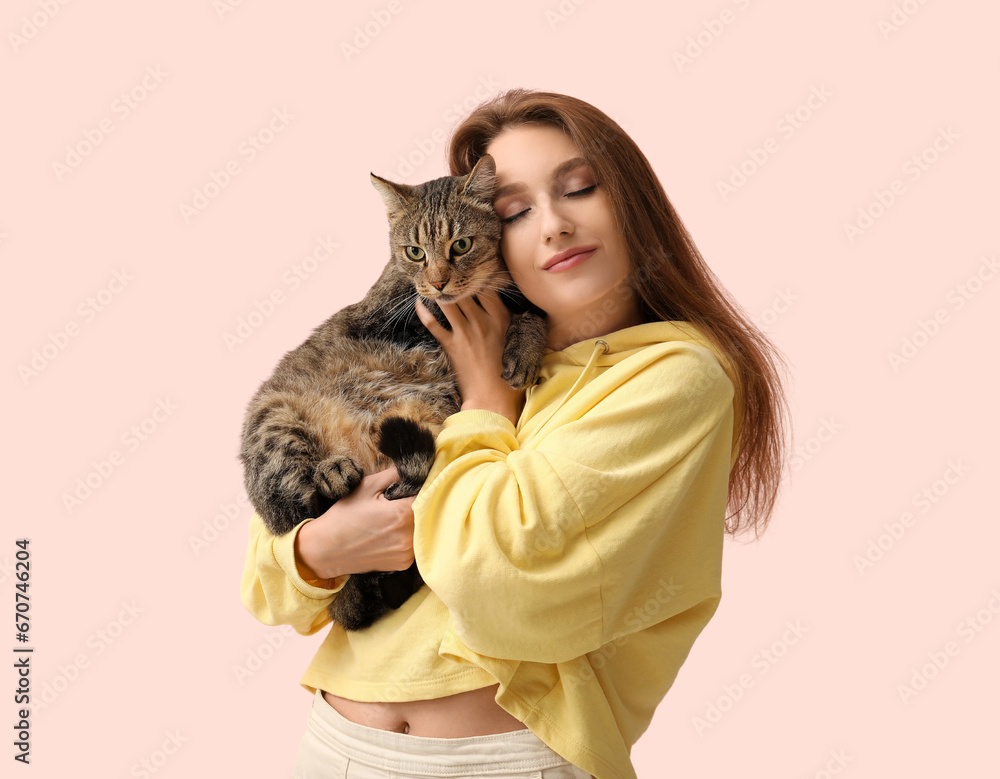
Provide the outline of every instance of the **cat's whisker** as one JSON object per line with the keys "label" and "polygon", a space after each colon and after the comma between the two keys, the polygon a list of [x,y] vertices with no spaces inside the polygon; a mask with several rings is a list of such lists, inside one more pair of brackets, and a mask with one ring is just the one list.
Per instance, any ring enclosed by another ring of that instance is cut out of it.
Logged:
{"label": "cat's whisker", "polygon": [[412,307],[407,303],[413,303],[416,299],[416,295],[409,297],[396,307],[386,318],[383,328],[387,327],[390,333],[394,332],[397,319],[400,323],[404,323],[409,317]]}
{"label": "cat's whisker", "polygon": [[405,324],[411,315],[416,318],[415,307],[415,302],[419,296],[415,289],[412,294],[405,297],[388,315],[386,319],[386,324],[390,326],[390,332],[394,332],[397,321],[403,324],[405,329]]}
{"label": "cat's whisker", "polygon": [[377,316],[387,318],[401,306],[407,304],[408,296],[404,294],[394,299],[387,301],[387,303],[375,309],[372,313],[365,321],[366,326]]}
{"label": "cat's whisker", "polygon": [[481,291],[491,291],[500,292],[509,288],[509,284],[502,282],[487,282],[482,284],[477,288]]}
{"label": "cat's whisker", "polygon": [[[404,293],[397,298],[388,300],[384,305],[376,307],[372,312],[363,322],[363,327],[368,327],[378,315],[386,319],[390,318],[395,311],[415,299],[414,296]],[[385,313],[387,308],[389,311],[388,315]]]}

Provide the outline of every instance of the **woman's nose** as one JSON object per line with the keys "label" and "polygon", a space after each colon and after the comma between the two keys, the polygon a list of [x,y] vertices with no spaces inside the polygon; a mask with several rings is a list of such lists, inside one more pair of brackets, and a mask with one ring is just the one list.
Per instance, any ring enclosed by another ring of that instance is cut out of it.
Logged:
{"label": "woman's nose", "polygon": [[546,242],[552,238],[564,234],[572,234],[574,229],[574,225],[568,214],[566,214],[556,203],[549,203],[540,206],[542,212],[541,217],[542,240]]}

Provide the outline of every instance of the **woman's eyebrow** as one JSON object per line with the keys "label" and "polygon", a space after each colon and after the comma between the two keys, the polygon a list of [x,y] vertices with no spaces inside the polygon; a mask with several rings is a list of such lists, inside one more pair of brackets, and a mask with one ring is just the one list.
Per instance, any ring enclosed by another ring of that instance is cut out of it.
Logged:
{"label": "woman's eyebrow", "polygon": [[[577,157],[568,160],[557,166],[552,173],[552,178],[556,178],[582,165],[587,165],[588,161],[581,157]],[[494,193],[494,201],[506,195],[525,190],[528,187],[522,182],[516,182],[499,187]]]}

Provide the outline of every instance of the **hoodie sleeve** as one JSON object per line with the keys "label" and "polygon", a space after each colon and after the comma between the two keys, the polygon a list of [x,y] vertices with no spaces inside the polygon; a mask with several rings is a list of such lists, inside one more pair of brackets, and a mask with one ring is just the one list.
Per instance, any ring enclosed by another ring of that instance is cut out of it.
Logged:
{"label": "hoodie sleeve", "polygon": [[259,621],[266,625],[290,624],[298,634],[311,635],[332,621],[327,611],[327,607],[346,583],[351,574],[336,577],[332,582],[332,589],[319,585],[326,580],[305,580],[296,561],[294,549],[295,540],[299,531],[309,519],[304,520],[291,531],[280,536],[273,535],[263,523],[258,514],[254,513],[250,521],[249,537],[241,583],[241,599],[245,608]]}
{"label": "hoodie sleeve", "polygon": [[514,426],[502,415],[486,410],[463,410],[447,418],[438,437],[435,463],[413,506],[415,559],[425,582],[450,610],[449,640],[458,639],[474,652],[489,657],[549,663],[563,662],[596,650],[611,641],[695,609],[715,609],[721,596],[722,545],[732,450],[733,385],[709,350],[687,342],[668,342],[612,366],[562,404],[539,432],[520,446]]}

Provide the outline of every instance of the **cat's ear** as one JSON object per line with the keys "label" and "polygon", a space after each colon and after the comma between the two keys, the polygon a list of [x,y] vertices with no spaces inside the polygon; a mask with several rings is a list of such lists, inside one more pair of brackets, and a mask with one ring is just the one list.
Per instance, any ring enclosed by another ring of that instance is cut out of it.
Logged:
{"label": "cat's ear", "polygon": [[409,185],[394,183],[375,175],[371,172],[371,182],[379,193],[386,207],[389,216],[393,216],[407,209],[407,202],[414,188]]}
{"label": "cat's ear", "polygon": [[490,154],[484,154],[478,161],[466,178],[463,194],[477,199],[492,206],[493,195],[496,187],[496,170],[495,161]]}

